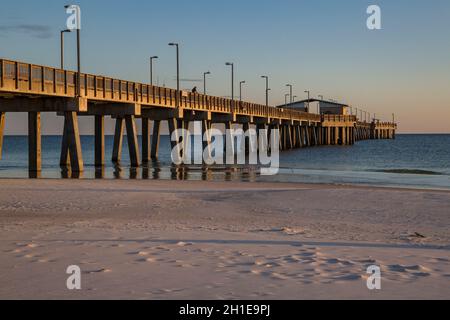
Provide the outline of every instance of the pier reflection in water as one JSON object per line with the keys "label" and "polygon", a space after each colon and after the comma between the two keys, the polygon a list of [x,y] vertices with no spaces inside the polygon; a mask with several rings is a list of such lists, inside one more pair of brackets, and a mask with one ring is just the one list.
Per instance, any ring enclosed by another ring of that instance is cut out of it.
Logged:
{"label": "pier reflection in water", "polygon": [[[89,169],[82,173],[74,172],[65,168],[61,168],[61,173],[60,178],[65,179],[96,179],[153,180],[167,180],[186,181],[190,180],[203,181],[245,181],[252,182],[256,181],[259,174],[258,168],[254,167],[228,167],[188,166],[165,166],[158,162],[153,162],[138,168],[132,168],[118,164],[111,168],[107,167],[100,167]],[[30,173],[29,178],[36,179],[42,178],[41,173]]]}

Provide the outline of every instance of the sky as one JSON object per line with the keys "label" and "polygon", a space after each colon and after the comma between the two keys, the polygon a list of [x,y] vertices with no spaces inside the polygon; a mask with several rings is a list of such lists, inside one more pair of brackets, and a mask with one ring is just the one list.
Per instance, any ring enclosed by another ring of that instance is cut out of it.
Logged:
{"label": "sky", "polygon": [[[82,7],[82,71],[140,82],[149,82],[149,56],[160,56],[154,67],[154,82],[176,88],[175,49],[168,46],[169,42],[180,42],[181,76],[183,89],[202,88],[203,71],[212,71],[207,84],[208,94],[219,96],[230,96],[230,70],[224,62],[235,62],[236,82],[246,80],[243,95],[245,100],[265,104],[265,83],[261,75],[270,76],[270,105],[284,104],[284,96],[288,92],[287,83],[294,84],[294,93],[299,99],[306,98],[305,90],[310,90],[313,97],[320,95],[366,110],[385,120],[390,120],[394,112],[401,133],[450,133],[450,0],[348,0],[344,1],[326,0],[176,0],[154,1],[132,0],[83,0],[71,2]],[[0,57],[49,66],[59,66],[59,31],[64,29],[67,16],[64,9],[68,1],[52,0],[2,0],[0,15]],[[6,134],[22,134],[26,132],[26,114],[7,114]],[[382,30],[368,30],[366,23],[368,5],[381,6]],[[43,134],[61,134],[62,120],[53,115],[44,115]],[[66,68],[75,69],[75,34],[67,34],[66,39]],[[83,134],[92,133],[93,119],[82,119],[80,126]],[[108,131],[113,127],[109,122]]]}

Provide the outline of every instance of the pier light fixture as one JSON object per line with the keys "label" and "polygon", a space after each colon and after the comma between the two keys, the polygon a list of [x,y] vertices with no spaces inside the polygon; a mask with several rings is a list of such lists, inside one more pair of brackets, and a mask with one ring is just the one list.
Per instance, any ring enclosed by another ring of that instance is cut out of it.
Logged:
{"label": "pier light fixture", "polygon": [[324,96],[322,95],[318,95],[318,97],[320,101],[318,103],[318,113],[319,115],[321,110],[320,105],[323,100],[324,102]]}
{"label": "pier light fixture", "polygon": [[204,88],[203,92],[205,96],[207,92],[206,91],[206,76],[211,74],[211,72],[209,71],[205,72],[203,74],[203,82]]}
{"label": "pier light fixture", "polygon": [[270,92],[269,85],[269,77],[264,75],[260,77],[266,80],[266,91],[265,89],[266,97],[266,105],[268,108],[269,104],[269,90]]}
{"label": "pier light fixture", "polygon": [[307,99],[307,105],[306,112],[309,113],[309,106],[310,102],[309,104],[310,96],[310,91],[308,90],[303,91],[306,93],[307,93],[308,98]]}
{"label": "pier light fixture", "polygon": [[293,85],[291,84],[285,84],[287,85],[285,86],[290,88],[290,103],[294,102],[293,101]]}
{"label": "pier light fixture", "polygon": [[65,69],[64,68],[64,34],[67,33],[71,32],[71,30],[67,29],[60,31],[60,36],[61,54],[61,61],[60,59],[61,65],[61,70]]}
{"label": "pier light fixture", "polygon": [[226,66],[230,66],[231,68],[231,98],[234,102],[234,63],[228,62],[225,63]]}
{"label": "pier light fixture", "polygon": [[176,47],[176,55],[177,73],[177,89],[176,100],[177,108],[179,107],[179,103],[180,97],[179,98],[180,92],[180,70],[179,51],[179,44],[177,43],[170,43],[167,45]]}
{"label": "pier light fixture", "polygon": [[159,58],[158,56],[153,56],[151,57],[150,58],[150,83],[153,87],[153,61]]}
{"label": "pier light fixture", "polygon": [[67,29],[71,31],[77,30],[77,97],[81,97],[81,39],[80,41],[81,35],[81,8],[77,5],[65,5],[66,13],[70,15],[67,21]]}
{"label": "pier light fixture", "polygon": [[242,103],[242,88],[243,84],[246,84],[246,81],[240,81],[240,100]]}
{"label": "pier light fixture", "polygon": [[288,103],[287,98],[290,97],[290,94],[285,94],[285,108],[287,108]]}

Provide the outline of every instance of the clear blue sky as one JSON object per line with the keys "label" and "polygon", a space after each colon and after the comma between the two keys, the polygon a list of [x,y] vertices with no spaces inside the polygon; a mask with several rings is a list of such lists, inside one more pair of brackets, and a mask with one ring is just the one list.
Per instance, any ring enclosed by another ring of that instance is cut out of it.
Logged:
{"label": "clear blue sky", "polygon": [[[403,132],[450,132],[450,0],[400,0],[390,1],[371,0],[261,0],[257,1],[179,0],[153,1],[131,0],[125,1],[88,0],[72,2],[82,7],[82,71],[144,82],[148,81],[148,56],[153,55],[161,56],[155,67],[155,79],[159,79],[159,84],[175,88],[175,51],[166,44],[172,41],[181,43],[181,78],[201,79],[204,71],[210,70],[209,94],[225,96],[230,94],[229,69],[223,64],[228,60],[236,63],[236,81],[247,80],[244,95],[246,100],[264,103],[264,82],[260,75],[267,74],[271,77],[271,105],[284,103],[285,83],[295,84],[295,94],[303,99],[305,90],[354,105],[388,118],[392,112],[396,113]],[[0,12],[0,57],[53,66],[59,65],[59,31],[65,27],[66,14],[63,7],[68,1],[52,0],[4,0]],[[369,31],[366,27],[366,10],[369,4],[378,4],[382,10],[382,31]],[[75,36],[67,35],[66,59],[68,68],[74,68]],[[183,87],[190,88],[201,83],[183,82]]]}

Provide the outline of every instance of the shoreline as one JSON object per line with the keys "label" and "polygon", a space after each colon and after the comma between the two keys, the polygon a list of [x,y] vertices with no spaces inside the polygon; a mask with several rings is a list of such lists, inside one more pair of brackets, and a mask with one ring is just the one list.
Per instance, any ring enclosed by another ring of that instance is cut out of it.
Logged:
{"label": "shoreline", "polygon": [[312,182],[308,183],[300,182],[263,181],[218,181],[210,180],[206,181],[202,180],[190,180],[162,179],[144,179],[140,178],[136,179],[124,178],[103,178],[99,179],[95,178],[44,178],[6,178],[0,177],[0,181],[8,183],[10,181],[56,181],[85,182],[103,181],[112,182],[155,183],[162,182],[179,184],[182,183],[191,183],[222,184],[234,184],[232,183],[251,185],[284,185],[297,188],[313,187],[334,188],[342,188],[346,189],[351,188],[357,188],[369,190],[371,189],[378,190],[409,191],[415,191],[419,192],[424,191],[450,193],[450,189],[419,186],[415,187],[395,185],[373,185],[362,183],[361,184],[355,183],[332,183]]}

